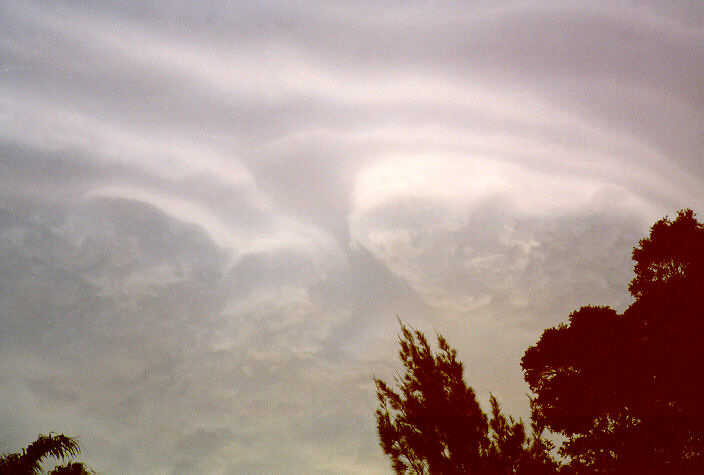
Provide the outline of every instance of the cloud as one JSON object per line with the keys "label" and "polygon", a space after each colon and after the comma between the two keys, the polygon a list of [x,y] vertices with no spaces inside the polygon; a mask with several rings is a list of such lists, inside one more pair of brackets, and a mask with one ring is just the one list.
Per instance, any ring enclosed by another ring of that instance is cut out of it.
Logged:
{"label": "cloud", "polygon": [[[264,389],[270,385],[293,384],[303,368],[301,362],[319,355],[336,317],[318,312],[307,287],[320,280],[320,272],[305,253],[276,250],[256,251],[227,271],[221,264],[227,252],[215,244],[202,229],[174,219],[146,203],[136,207],[132,201],[102,198],[69,211],[66,225],[53,229],[18,218],[3,234],[3,287],[13,289],[14,299],[3,299],[3,379],[26,392],[12,422],[34,410],[40,420],[57,411],[57,422],[87,438],[106,436],[100,430],[109,430],[117,440],[105,441],[107,452],[117,451],[116,442],[130,436],[131,427],[149,423],[155,431],[170,433],[153,446],[158,452],[150,457],[129,446],[129,457],[145,470],[162,470],[169,444],[185,444],[192,431],[205,430],[225,434],[223,458],[244,453],[228,438],[228,427],[238,427],[237,438],[265,438],[271,411],[283,410],[280,423],[287,427],[288,412],[303,406],[302,395]],[[210,465],[188,459],[182,463],[228,471],[226,461]],[[258,274],[264,279],[278,272],[280,279],[246,281]],[[139,436],[145,444],[156,432]],[[103,462],[117,467],[124,459]]]}
{"label": "cloud", "polygon": [[396,357],[396,315],[427,332],[440,331],[458,348],[468,378],[482,399],[492,390],[510,413],[526,417],[528,408],[518,360],[543,329],[585,303],[627,306],[631,248],[655,219],[684,207],[702,208],[704,113],[701,9],[687,2],[499,2],[447,3],[233,2],[85,3],[27,2],[4,5],[0,25],[0,358],[2,446],[15,451],[42,431],[57,430],[81,436],[86,458],[98,471],[154,473],[384,473],[388,466],[377,446],[373,415],[375,400],[370,374],[392,375]]}
{"label": "cloud", "polygon": [[[539,295],[547,293],[556,280],[543,274],[571,262],[575,266],[564,271],[587,287],[589,274],[607,275],[614,268],[604,269],[597,250],[607,251],[617,239],[622,246],[623,222],[639,226],[658,214],[655,207],[645,199],[615,185],[555,174],[542,173],[512,164],[454,156],[410,156],[390,159],[363,170],[358,174],[353,194],[354,205],[350,219],[350,233],[354,243],[363,246],[406,281],[430,303],[453,315],[484,308],[495,299],[506,299],[518,308],[534,306]],[[585,251],[581,250],[583,238],[575,233],[575,226],[593,240]],[[559,249],[571,241],[573,257],[569,258]]]}

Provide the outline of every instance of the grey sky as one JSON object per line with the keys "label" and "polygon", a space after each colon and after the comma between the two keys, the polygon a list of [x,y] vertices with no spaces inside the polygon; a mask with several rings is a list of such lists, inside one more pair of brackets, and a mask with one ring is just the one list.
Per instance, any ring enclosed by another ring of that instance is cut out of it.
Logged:
{"label": "grey sky", "polygon": [[519,364],[523,352],[543,331],[583,304],[608,304],[622,310],[629,303],[630,251],[655,220],[682,207],[704,210],[704,82],[704,5],[700,2],[546,2],[292,2],[3,2],[0,6],[0,388],[0,450],[17,450],[41,432],[56,430],[80,437],[86,460],[103,473],[389,473],[375,435],[373,374],[388,378],[396,365],[396,315],[430,334],[437,329],[454,345],[485,408],[491,390],[513,415],[528,417],[528,402]]}

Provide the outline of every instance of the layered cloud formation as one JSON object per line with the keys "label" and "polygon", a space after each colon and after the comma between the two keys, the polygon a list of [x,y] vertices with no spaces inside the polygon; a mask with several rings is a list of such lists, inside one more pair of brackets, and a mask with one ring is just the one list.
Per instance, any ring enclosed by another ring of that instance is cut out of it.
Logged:
{"label": "layered cloud formation", "polygon": [[415,4],[286,1],[83,5],[79,2],[9,2],[0,7],[0,383],[0,448],[15,451],[40,433],[55,430],[78,436],[85,448],[85,460],[104,473],[386,473],[389,467],[376,443],[372,374],[391,378],[396,361],[396,315],[427,332],[440,331],[458,349],[469,379],[483,402],[493,390],[509,412],[526,417],[528,406],[519,366],[520,356],[543,330],[583,304],[629,305],[630,251],[654,220],[683,207],[704,210],[704,88],[704,9],[690,2],[422,2]]}

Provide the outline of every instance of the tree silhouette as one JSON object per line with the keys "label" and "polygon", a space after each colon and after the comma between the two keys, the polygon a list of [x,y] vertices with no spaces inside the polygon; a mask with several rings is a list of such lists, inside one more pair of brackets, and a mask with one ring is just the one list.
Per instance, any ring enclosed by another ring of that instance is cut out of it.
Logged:
{"label": "tree silhouette", "polygon": [[550,472],[554,464],[547,453],[551,447],[540,438],[540,433],[529,440],[522,422],[507,418],[502,414],[497,400],[491,396],[492,415],[490,419],[480,408],[473,389],[466,384],[463,377],[463,365],[456,357],[456,352],[441,335],[437,335],[438,350],[434,353],[422,332],[401,324],[399,355],[405,371],[394,378],[396,389],[392,388],[379,378],[375,378],[379,407],[376,411],[378,433],[381,447],[390,458],[394,470],[398,473],[527,473],[530,469]]}
{"label": "tree silhouette", "polygon": [[704,302],[701,297],[704,286],[704,229],[691,210],[682,210],[674,221],[664,218],[653,225],[649,236],[641,240],[633,252],[635,276],[629,287],[636,300],[622,315],[608,307],[583,307],[569,316],[569,323],[545,330],[537,344],[526,351],[522,360],[525,378],[534,394],[535,417],[550,429],[570,438],[561,448],[561,454],[570,457],[572,468],[578,471],[601,472],[689,473],[704,472],[704,390],[700,375],[704,362],[704,348],[701,344],[701,336],[704,332]]}
{"label": "tree silhouette", "polygon": [[77,462],[70,462],[64,465],[58,466],[51,471],[48,475],[87,475],[96,473],[92,469],[88,468],[85,464]]}
{"label": "tree silhouette", "polygon": [[665,217],[654,224],[651,229],[650,236],[640,240],[639,246],[635,247],[632,254],[633,259],[636,263],[634,270],[636,276],[629,285],[629,290],[634,297],[638,298],[661,285],[670,282],[687,279],[692,280],[702,280],[702,271],[704,271],[704,226],[696,220],[694,212],[690,209],[679,211],[676,219],[672,221]]}
{"label": "tree silhouette", "polygon": [[[80,453],[80,446],[76,440],[62,434],[49,433],[49,435],[40,434],[38,438],[20,452],[0,455],[0,474],[25,475],[34,475],[42,472],[41,464],[47,458],[51,457],[58,459],[72,458]],[[70,462],[66,465],[58,466],[50,472],[50,474],[81,475],[95,473],[83,463]]]}

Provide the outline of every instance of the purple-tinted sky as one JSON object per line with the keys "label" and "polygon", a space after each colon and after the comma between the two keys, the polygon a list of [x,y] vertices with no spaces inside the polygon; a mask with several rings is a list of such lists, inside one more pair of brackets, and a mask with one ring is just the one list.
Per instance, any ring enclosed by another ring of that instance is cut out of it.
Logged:
{"label": "purple-tinted sky", "polygon": [[491,390],[509,413],[526,418],[529,406],[519,364],[524,349],[582,304],[609,304],[620,310],[629,304],[630,251],[656,219],[684,207],[704,211],[704,4],[698,1],[304,2],[277,2],[145,2],[4,1],[0,9],[0,450],[18,450],[41,432],[58,431],[78,436],[84,447],[83,459],[104,473],[387,473],[391,470],[376,441],[372,374],[391,379],[396,363],[397,316],[429,334],[441,332],[457,350],[484,408]]}

